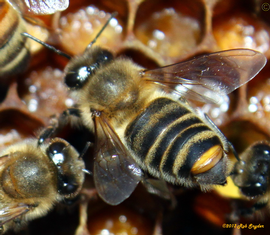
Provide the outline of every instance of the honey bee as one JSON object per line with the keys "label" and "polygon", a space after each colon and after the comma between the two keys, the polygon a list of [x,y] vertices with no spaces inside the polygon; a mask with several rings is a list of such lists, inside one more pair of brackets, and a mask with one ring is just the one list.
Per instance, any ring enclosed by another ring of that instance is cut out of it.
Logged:
{"label": "honey bee", "polygon": [[0,77],[11,76],[22,72],[26,69],[30,59],[30,55],[31,47],[29,40],[26,38],[21,36],[21,33],[27,31],[27,25],[26,21],[22,12],[33,12],[39,14],[51,14],[64,7],[68,4],[68,0],[40,0],[42,1],[34,0],[16,0],[12,1],[4,0],[0,0],[0,44],[0,51],[1,55],[0,60]]}
{"label": "honey bee", "polygon": [[260,141],[255,143],[245,150],[241,155],[241,161],[236,162],[234,169],[232,173],[232,178],[235,185],[239,188],[242,195],[247,199],[256,199],[256,203],[252,207],[248,208],[241,208],[239,212],[242,215],[250,215],[259,210],[265,207],[269,204],[270,200],[270,186],[269,182],[270,170],[270,143],[266,141]]}
{"label": "honey bee", "polygon": [[14,144],[7,148],[1,153],[0,162],[0,218],[1,234],[10,229],[18,230],[29,221],[45,215],[58,201],[74,199],[80,191],[84,180],[84,163],[81,156],[78,153],[69,143],[62,139],[58,138],[54,138],[49,143],[38,144],[38,139],[28,139],[20,143]]}
{"label": "honey bee", "polygon": [[[208,189],[214,184],[225,184],[229,171],[227,154],[232,146],[207,115],[199,115],[184,98],[190,98],[210,102],[217,102],[222,95],[226,95],[252,79],[265,66],[266,58],[262,53],[253,50],[245,49],[230,50],[199,56],[191,60],[151,70],[143,68],[136,64],[130,59],[121,57],[115,58],[111,51],[92,45],[107,25],[105,25],[96,38],[87,47],[83,54],[72,58],[68,55],[64,55],[71,59],[64,71],[64,81],[76,101],[76,107],[66,111],[40,136],[40,144],[47,136],[51,136],[68,115],[77,116],[85,126],[95,133],[96,138],[95,143],[93,176],[96,188],[101,198],[106,202],[112,205],[117,205],[130,196],[139,182],[143,180],[145,172],[161,180],[161,186],[164,181],[187,187],[199,187],[204,190]],[[27,34],[22,34],[61,54],[58,50]],[[164,91],[166,87],[170,91]]]}

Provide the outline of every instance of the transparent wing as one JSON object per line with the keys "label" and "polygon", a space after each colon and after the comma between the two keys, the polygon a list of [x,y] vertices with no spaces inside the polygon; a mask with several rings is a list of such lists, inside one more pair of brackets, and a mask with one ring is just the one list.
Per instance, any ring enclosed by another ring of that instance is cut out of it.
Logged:
{"label": "transparent wing", "polygon": [[1,226],[10,221],[13,220],[18,217],[28,212],[29,211],[29,207],[27,205],[23,204],[12,204],[7,207],[0,208],[0,226]]}
{"label": "transparent wing", "polygon": [[142,174],[141,170],[137,164],[130,155],[128,151],[123,144],[117,135],[109,124],[104,117],[100,116],[95,116],[96,139],[97,137],[95,154],[94,173],[94,180],[96,188],[101,198],[107,203],[112,205],[116,205],[120,203],[130,196],[141,179]]}
{"label": "transparent wing", "polygon": [[155,194],[166,199],[171,199],[172,197],[171,192],[169,190],[165,181],[160,179],[155,179],[145,178],[141,181],[149,193]]}
{"label": "transparent wing", "polygon": [[66,9],[69,5],[69,0],[23,0],[27,8],[28,12],[41,15],[48,14],[52,14],[58,11],[62,11]]}
{"label": "transparent wing", "polygon": [[142,72],[142,75],[145,80],[154,82],[161,85],[165,86],[186,97],[186,98],[215,103],[219,103],[219,97],[228,94],[249,81],[258,74],[258,72],[266,65],[266,57],[260,52],[248,49],[236,49],[234,50],[230,50],[218,52],[206,55],[199,56],[187,61],[152,70],[146,70]]}

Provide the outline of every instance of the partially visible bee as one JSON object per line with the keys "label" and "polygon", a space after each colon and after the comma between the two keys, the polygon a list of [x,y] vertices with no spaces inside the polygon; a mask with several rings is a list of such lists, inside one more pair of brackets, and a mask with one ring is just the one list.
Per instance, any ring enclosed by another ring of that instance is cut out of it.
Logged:
{"label": "partially visible bee", "polygon": [[67,9],[69,5],[69,0],[10,0],[13,4],[19,7],[22,11],[31,13],[41,15],[53,14],[59,11],[63,11]]}
{"label": "partially visible bee", "polygon": [[64,140],[59,138],[54,138],[49,142],[38,146],[38,139],[28,139],[23,142],[12,145],[4,150],[1,154],[0,161],[0,218],[1,234],[10,229],[18,230],[29,221],[47,214],[57,202],[64,200],[74,199],[80,191],[84,180],[84,163],[81,157],[75,149],[68,143]]}
{"label": "partially visible bee", "polygon": [[[263,68],[266,62],[265,56],[259,52],[247,49],[230,50],[210,54],[197,57],[191,60],[152,70],[145,69],[137,65],[129,59],[121,57],[116,59],[110,51],[93,45],[97,37],[88,46],[83,54],[75,57],[65,56],[71,59],[65,70],[64,82],[77,102],[77,106],[63,113],[58,121],[62,122],[66,115],[74,115],[80,118],[85,126],[94,131],[96,136],[95,149],[94,177],[95,185],[100,196],[103,200],[112,205],[117,205],[130,196],[138,183],[143,179],[142,170],[157,178],[171,183],[188,187],[200,186],[204,190],[210,188],[214,184],[226,184],[226,178],[229,174],[227,154],[230,148],[230,144],[225,137],[206,115],[199,115],[183,98],[191,98],[203,101],[210,101],[217,102],[221,96],[229,93],[250,80]],[[40,143],[54,132],[59,123],[57,122],[46,130],[40,138]],[[22,34],[48,47],[50,46],[26,34]],[[169,92],[165,92],[165,88],[169,88]],[[59,53],[55,48],[53,50]]]}
{"label": "partially visible bee", "polygon": [[250,208],[241,208],[240,214],[245,215],[250,215],[268,205],[270,201],[270,185],[269,181],[270,173],[270,143],[266,141],[260,141],[255,143],[248,148],[240,155],[241,161],[237,162],[232,173],[232,178],[236,186],[240,189],[241,193],[245,198],[250,199],[256,199],[257,202]]}
{"label": "partially visible bee", "polygon": [[16,0],[12,1],[4,0],[0,0],[0,66],[0,77],[4,77],[14,75],[24,71],[27,67],[30,57],[30,43],[28,39],[21,36],[21,33],[27,31],[27,24],[24,18],[22,11],[27,12],[33,12],[39,14],[51,14],[61,9],[61,6],[66,7],[70,1],[66,0],[22,0]]}

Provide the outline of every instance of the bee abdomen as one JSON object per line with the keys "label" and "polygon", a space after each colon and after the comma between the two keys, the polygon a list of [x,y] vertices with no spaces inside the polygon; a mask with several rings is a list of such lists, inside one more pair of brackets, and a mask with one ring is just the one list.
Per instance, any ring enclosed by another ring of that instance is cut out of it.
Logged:
{"label": "bee abdomen", "polygon": [[149,106],[128,126],[125,133],[128,146],[133,150],[136,155],[137,161],[146,166],[150,172],[156,172],[156,175],[168,175],[174,178],[181,177],[187,178],[190,174],[192,167],[199,157],[214,146],[222,146],[222,143],[213,130],[184,105],[168,98],[158,98],[151,102]]}
{"label": "bee abdomen", "polygon": [[131,148],[135,151],[142,161],[143,161],[149,150],[156,141],[158,137],[169,125],[175,121],[180,117],[190,112],[190,111],[176,104],[178,103],[166,98],[160,98],[155,100],[127,127],[125,135]]}
{"label": "bee abdomen", "polygon": [[26,68],[30,55],[28,48],[26,46],[27,38],[21,36],[20,34],[26,31],[23,19],[15,9],[6,1],[0,1],[0,25],[2,29],[0,32],[0,51],[1,55],[0,62],[0,76],[2,77],[6,75],[11,75],[16,73]]}

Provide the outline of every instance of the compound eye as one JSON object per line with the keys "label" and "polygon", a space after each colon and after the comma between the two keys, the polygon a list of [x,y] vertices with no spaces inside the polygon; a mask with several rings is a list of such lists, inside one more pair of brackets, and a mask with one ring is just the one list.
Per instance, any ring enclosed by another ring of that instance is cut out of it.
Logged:
{"label": "compound eye", "polygon": [[242,187],[241,190],[243,194],[249,197],[255,197],[263,195],[267,192],[267,184],[262,182],[263,183],[257,182],[250,182],[250,185],[247,187]]}
{"label": "compound eye", "polygon": [[67,73],[64,79],[66,84],[69,88],[80,88],[84,85],[88,78],[92,73],[94,69],[94,67],[93,66],[87,67],[88,66],[84,66],[74,71],[71,71]]}
{"label": "compound eye", "polygon": [[106,50],[102,50],[102,52],[101,53],[97,55],[96,60],[98,64],[105,64],[111,61],[112,59],[113,61],[113,57],[112,53]]}
{"label": "compound eye", "polygon": [[60,194],[64,195],[68,195],[76,192],[79,186],[78,185],[72,177],[64,176],[65,175],[60,175],[59,180],[58,190]]}
{"label": "compound eye", "polygon": [[63,152],[64,148],[66,148],[66,145],[64,143],[60,142],[54,142],[48,147],[47,152],[48,155],[52,160],[56,166],[62,165],[65,159],[65,156]]}

